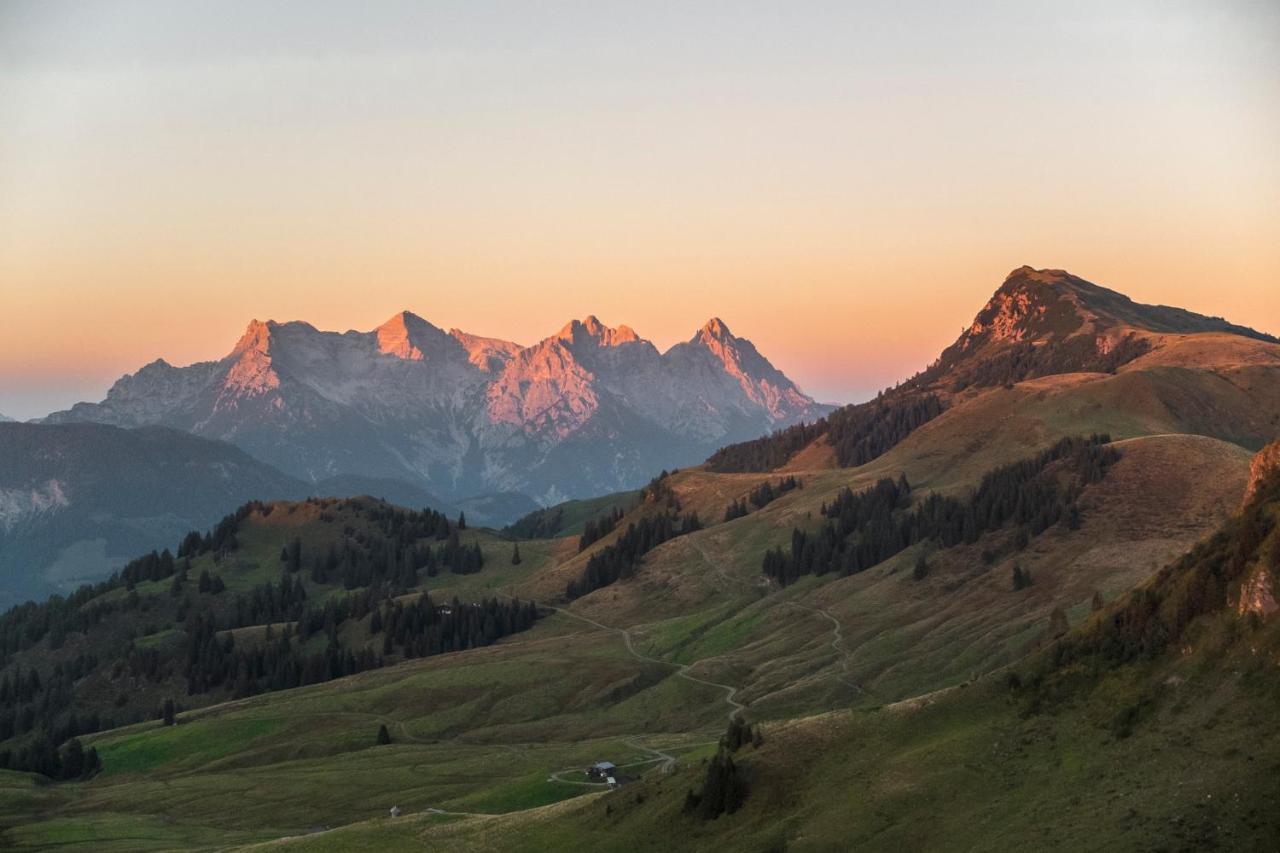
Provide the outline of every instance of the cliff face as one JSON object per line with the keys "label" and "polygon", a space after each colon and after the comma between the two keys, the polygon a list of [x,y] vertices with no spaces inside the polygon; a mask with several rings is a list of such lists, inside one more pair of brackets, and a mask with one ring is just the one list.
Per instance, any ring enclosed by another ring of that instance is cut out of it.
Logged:
{"label": "cliff face", "polygon": [[1246,504],[1253,499],[1262,483],[1269,477],[1280,471],[1280,439],[1269,444],[1256,454],[1251,464],[1250,474],[1244,500]]}
{"label": "cliff face", "polygon": [[[1280,554],[1280,547],[1270,551],[1264,548],[1264,554],[1242,583],[1237,610],[1242,615],[1253,613],[1266,618],[1280,609],[1280,604],[1277,600],[1276,572],[1280,569],[1275,563],[1277,559],[1266,555],[1273,552]],[[1265,484],[1280,476],[1280,439],[1270,443],[1255,455],[1252,461],[1244,502],[1246,506],[1253,501]]]}

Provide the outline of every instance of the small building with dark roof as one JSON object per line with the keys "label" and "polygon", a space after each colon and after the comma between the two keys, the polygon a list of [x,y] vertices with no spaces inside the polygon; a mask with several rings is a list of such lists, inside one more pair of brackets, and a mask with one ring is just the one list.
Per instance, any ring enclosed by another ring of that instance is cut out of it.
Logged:
{"label": "small building with dark roof", "polygon": [[613,763],[608,761],[599,761],[586,769],[586,775],[591,781],[598,782],[606,782],[612,777],[614,777],[617,769]]}

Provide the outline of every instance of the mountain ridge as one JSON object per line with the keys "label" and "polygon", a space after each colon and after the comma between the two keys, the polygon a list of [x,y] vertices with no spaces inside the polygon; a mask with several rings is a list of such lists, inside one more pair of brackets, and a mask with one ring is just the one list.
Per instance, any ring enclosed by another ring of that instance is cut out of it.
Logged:
{"label": "mountain ridge", "polygon": [[747,340],[733,335],[719,318],[708,321],[692,338],[662,352],[628,326],[608,327],[592,314],[529,346],[440,327],[403,310],[370,331],[325,332],[303,321],[252,320],[226,357],[176,368],[161,358],[118,380],[100,403],[81,403],[45,418],[45,423],[95,422],[127,427],[164,425],[232,443],[293,476],[312,481],[350,472],[419,482],[451,499],[493,492],[525,492],[546,502],[639,486],[658,470],[696,462],[718,445],[819,416],[830,410],[806,395]]}

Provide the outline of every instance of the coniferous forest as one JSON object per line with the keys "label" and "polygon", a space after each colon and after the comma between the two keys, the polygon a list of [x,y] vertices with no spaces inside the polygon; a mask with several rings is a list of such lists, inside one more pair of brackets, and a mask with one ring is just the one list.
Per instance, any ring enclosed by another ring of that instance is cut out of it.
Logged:
{"label": "coniferous forest", "polygon": [[[36,771],[55,779],[84,778],[100,767],[96,751],[80,749],[76,736],[160,716],[171,717],[175,699],[188,706],[322,682],[401,660],[479,647],[530,627],[539,616],[532,602],[491,599],[438,603],[425,593],[405,602],[404,594],[440,571],[467,574],[481,570],[486,558],[478,543],[463,541],[459,526],[438,512],[401,510],[373,500],[309,500],[321,523],[342,528],[327,546],[312,548],[298,536],[287,542],[265,568],[279,577],[238,592],[228,591],[219,567],[242,565],[240,538],[247,518],[297,509],[255,502],[242,506],[205,533],[194,531],[182,539],[176,557],[166,550],[137,557],[109,580],[45,602],[24,604],[0,615],[0,742],[11,742],[0,753],[0,768]],[[32,656],[56,661],[48,666],[25,665],[17,658]],[[69,657],[59,650],[82,647],[92,631],[93,645]],[[193,577],[192,560],[214,564]],[[172,637],[164,643],[140,642],[139,637]],[[101,695],[116,697],[104,705]]]}
{"label": "coniferous forest", "polygon": [[644,554],[668,540],[702,528],[696,513],[682,514],[679,501],[667,481],[670,472],[663,471],[642,490],[640,504],[654,506],[659,511],[628,524],[627,528],[616,540],[590,556],[580,577],[569,582],[566,589],[566,598],[573,600],[631,575]]}
{"label": "coniferous forest", "polygon": [[888,451],[916,429],[941,414],[945,408],[942,399],[934,394],[908,394],[895,391],[881,393],[873,401],[846,406],[811,424],[800,424],[754,440],[728,446],[716,452],[707,461],[708,468],[714,472],[734,473],[771,471],[784,464],[797,452],[821,436],[826,436],[840,467],[852,467],[864,464]]}
{"label": "coniferous forest", "polygon": [[766,552],[762,567],[765,574],[784,586],[804,575],[837,572],[850,575],[872,567],[916,543],[932,540],[943,548],[976,542],[981,535],[1012,524],[1016,529],[1015,541],[1020,545],[1058,523],[1075,528],[1080,522],[1077,500],[1082,488],[1101,479],[1119,456],[1104,434],[1084,438],[1067,438],[1032,458],[995,469],[984,476],[978,487],[962,499],[931,493],[913,505],[912,491],[905,477],[881,480],[869,489],[856,493],[847,488],[821,511],[828,521],[813,532],[794,527],[789,550],[778,547]]}

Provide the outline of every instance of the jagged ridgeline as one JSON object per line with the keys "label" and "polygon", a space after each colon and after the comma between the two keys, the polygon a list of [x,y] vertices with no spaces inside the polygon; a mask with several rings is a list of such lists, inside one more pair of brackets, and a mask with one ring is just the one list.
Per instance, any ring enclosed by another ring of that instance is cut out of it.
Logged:
{"label": "jagged ridgeline", "polygon": [[484,646],[532,626],[539,616],[535,604],[506,598],[436,601],[420,587],[441,572],[465,575],[482,570],[486,557],[476,535],[437,512],[404,510],[374,499],[313,499],[295,504],[247,503],[206,532],[191,531],[173,556],[168,550],[136,558],[108,580],[38,604],[24,604],[0,616],[0,767],[40,772],[54,779],[80,777],[96,768],[96,755],[68,753],[75,736],[155,718],[167,699],[186,708],[322,682],[408,659]]}
{"label": "jagged ridgeline", "polygon": [[905,477],[881,480],[869,489],[855,493],[848,487],[820,511],[827,521],[814,532],[794,527],[789,551],[778,547],[765,553],[762,567],[765,574],[785,586],[804,575],[832,573],[853,574],[874,566],[915,544],[929,540],[944,548],[976,543],[980,537],[1012,524],[1014,531],[1012,548],[1023,549],[1031,538],[1060,523],[1074,529],[1081,522],[1077,500],[1084,487],[1101,479],[1120,455],[1105,434],[1083,438],[1066,438],[1034,457],[987,472],[977,488],[962,499],[931,493],[913,506],[912,491]]}

